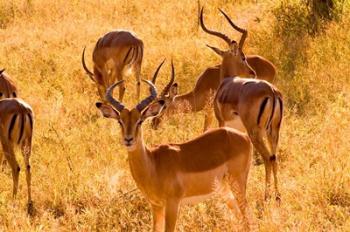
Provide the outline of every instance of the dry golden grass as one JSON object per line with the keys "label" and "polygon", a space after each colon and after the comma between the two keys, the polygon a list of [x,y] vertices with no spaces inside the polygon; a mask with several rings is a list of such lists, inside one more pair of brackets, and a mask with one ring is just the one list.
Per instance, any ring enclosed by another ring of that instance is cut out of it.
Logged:
{"label": "dry golden grass", "polygon": [[[0,231],[149,231],[151,227],[151,215],[149,205],[139,191],[129,192],[136,187],[129,172],[126,150],[119,142],[119,129],[116,123],[102,118],[94,105],[97,99],[96,88],[82,70],[80,60],[82,49],[87,44],[89,58],[97,37],[115,28],[125,28],[135,31],[145,44],[145,51],[142,73],[145,78],[149,78],[154,69],[163,58],[174,58],[178,83],[182,93],[192,88],[198,75],[207,67],[219,63],[219,59],[205,47],[205,43],[220,44],[217,40],[206,35],[197,28],[197,1],[189,0],[178,1],[144,0],[135,2],[123,0],[113,1],[14,0],[10,1],[0,0],[0,63],[15,80],[20,90],[21,97],[31,104],[36,115],[35,135],[32,159],[33,183],[33,196],[36,213],[33,218],[27,217],[25,209],[26,195],[24,174],[21,174],[19,195],[16,200],[11,200],[12,182],[9,168],[0,174]],[[206,3],[206,24],[236,36],[215,9],[222,6],[238,24],[249,28],[249,36],[245,48],[247,54],[256,53],[272,59],[279,71],[277,85],[285,95],[286,107],[279,149],[282,204],[279,208],[273,203],[263,208],[264,166],[252,166],[248,187],[248,199],[252,214],[253,228],[260,231],[350,231],[350,225],[350,95],[350,15],[348,3],[341,21],[331,23],[323,34],[312,38],[307,36],[293,40],[285,40],[277,35],[274,29],[278,23],[274,19],[272,10],[276,8],[278,1],[243,1],[233,4],[223,0],[213,0]],[[191,207],[183,207],[177,226],[178,231],[231,231],[237,223],[231,216],[225,204],[217,198]],[[157,132],[150,130],[149,123],[144,124],[145,138],[148,145],[171,142],[182,142],[200,135],[203,123],[203,114],[177,115],[168,119]],[[134,79],[128,79],[126,103],[130,106],[134,105]],[[161,72],[158,84],[159,88],[168,80],[170,69],[168,64]]]}

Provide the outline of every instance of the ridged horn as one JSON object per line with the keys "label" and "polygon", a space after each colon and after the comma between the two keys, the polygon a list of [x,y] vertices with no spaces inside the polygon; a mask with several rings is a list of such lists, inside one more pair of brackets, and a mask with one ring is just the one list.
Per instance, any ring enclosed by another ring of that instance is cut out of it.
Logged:
{"label": "ridged horn", "polygon": [[95,82],[97,81],[93,78],[94,76],[94,75],[87,67],[85,61],[85,53],[86,47],[84,47],[82,55],[82,65],[86,73],[87,73],[91,80],[93,80]]}
{"label": "ridged horn", "polygon": [[158,67],[155,72],[152,79],[152,83],[155,84],[156,82],[157,77],[160,69],[166,60],[165,58]]}
{"label": "ridged horn", "polygon": [[141,112],[151,103],[155,100],[157,96],[157,92],[156,88],[152,82],[147,80],[142,79],[143,82],[147,83],[150,87],[150,96],[147,97],[139,103],[136,107],[136,109],[140,112]]}
{"label": "ridged horn", "polygon": [[112,85],[107,89],[105,97],[108,102],[119,112],[120,112],[126,107],[123,104],[116,100],[113,96],[113,92],[114,88],[123,82],[125,81],[123,80],[122,80]]}
{"label": "ridged horn", "polygon": [[224,16],[232,27],[239,32],[242,33],[241,40],[240,38],[239,44],[239,48],[242,49],[245,41],[247,37],[248,31],[244,29],[237,26],[224,11],[219,8],[219,10]]}
{"label": "ridged horn", "polygon": [[222,39],[230,46],[232,42],[236,42],[232,40],[229,37],[222,33],[216,31],[210,30],[206,27],[204,23],[203,16],[204,7],[202,7],[200,14],[200,24],[203,30],[204,31],[209,34],[216,36]]}

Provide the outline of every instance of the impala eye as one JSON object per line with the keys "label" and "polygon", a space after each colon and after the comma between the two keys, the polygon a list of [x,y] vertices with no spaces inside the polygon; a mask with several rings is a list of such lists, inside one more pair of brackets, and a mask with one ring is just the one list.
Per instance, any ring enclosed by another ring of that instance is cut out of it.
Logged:
{"label": "impala eye", "polygon": [[13,97],[16,98],[17,96],[15,92],[13,92]]}
{"label": "impala eye", "polygon": [[2,95],[4,94],[0,92],[0,97],[4,96]]}

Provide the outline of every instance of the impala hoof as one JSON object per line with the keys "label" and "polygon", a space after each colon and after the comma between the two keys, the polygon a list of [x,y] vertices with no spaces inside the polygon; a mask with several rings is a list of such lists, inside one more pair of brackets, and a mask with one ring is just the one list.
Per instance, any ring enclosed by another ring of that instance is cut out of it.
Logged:
{"label": "impala hoof", "polygon": [[279,206],[280,206],[281,202],[281,195],[280,194],[276,194],[276,201]]}
{"label": "impala hoof", "polygon": [[29,201],[27,207],[27,211],[28,215],[33,216],[34,212],[34,208],[33,203],[32,201]]}

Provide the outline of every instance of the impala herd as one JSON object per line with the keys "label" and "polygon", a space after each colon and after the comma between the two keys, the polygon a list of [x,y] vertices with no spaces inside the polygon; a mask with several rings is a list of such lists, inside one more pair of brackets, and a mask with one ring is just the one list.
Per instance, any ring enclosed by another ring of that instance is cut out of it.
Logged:
{"label": "impala herd", "polygon": [[[155,86],[158,73],[165,60],[158,66],[151,81],[142,79],[149,87],[150,95],[141,101],[132,109],[126,109],[122,102],[125,91],[125,84],[123,77],[129,70],[135,75],[137,84],[137,99],[140,99],[140,75],[143,56],[143,42],[129,31],[112,31],[99,38],[92,53],[93,71],[89,70],[85,62],[85,47],[82,54],[82,65],[88,76],[96,83],[101,102],[97,102],[96,106],[104,117],[114,119],[119,123],[124,144],[127,149],[131,173],[138,187],[151,205],[153,216],[153,231],[174,231],[180,204],[200,201],[215,194],[223,196],[231,210],[242,219],[244,229],[249,231],[249,219],[246,215],[247,204],[246,193],[247,181],[252,159],[253,147],[262,156],[265,166],[265,199],[270,199],[270,190],[271,175],[273,172],[276,201],[280,201],[277,174],[277,158],[276,154],[283,111],[283,96],[271,82],[275,79],[276,69],[270,61],[258,55],[245,55],[243,51],[244,43],[247,37],[247,31],[237,26],[224,11],[220,11],[232,27],[242,34],[238,43],[222,33],[208,29],[204,23],[202,7],[200,14],[200,25],[204,32],[222,39],[228,45],[225,50],[206,45],[222,58],[221,64],[206,69],[199,77],[192,91],[178,96],[174,65],[171,61],[171,79],[159,95]],[[28,194],[28,214],[34,212],[31,196],[31,169],[29,160],[31,153],[34,118],[32,108],[19,98],[16,87],[4,70],[0,70],[0,137],[3,153],[0,153],[0,163],[3,164],[3,155],[12,170],[13,184],[13,197],[17,193],[20,168],[14,153],[15,147],[19,147],[22,151],[24,159]],[[184,143],[159,145],[153,148],[147,148],[142,136],[142,124],[146,119],[151,118],[152,128],[157,129],[165,114],[198,112],[206,109],[204,133],[198,137]],[[209,130],[213,111],[220,127]],[[119,96],[118,100],[113,97],[113,90],[119,86]]]}

